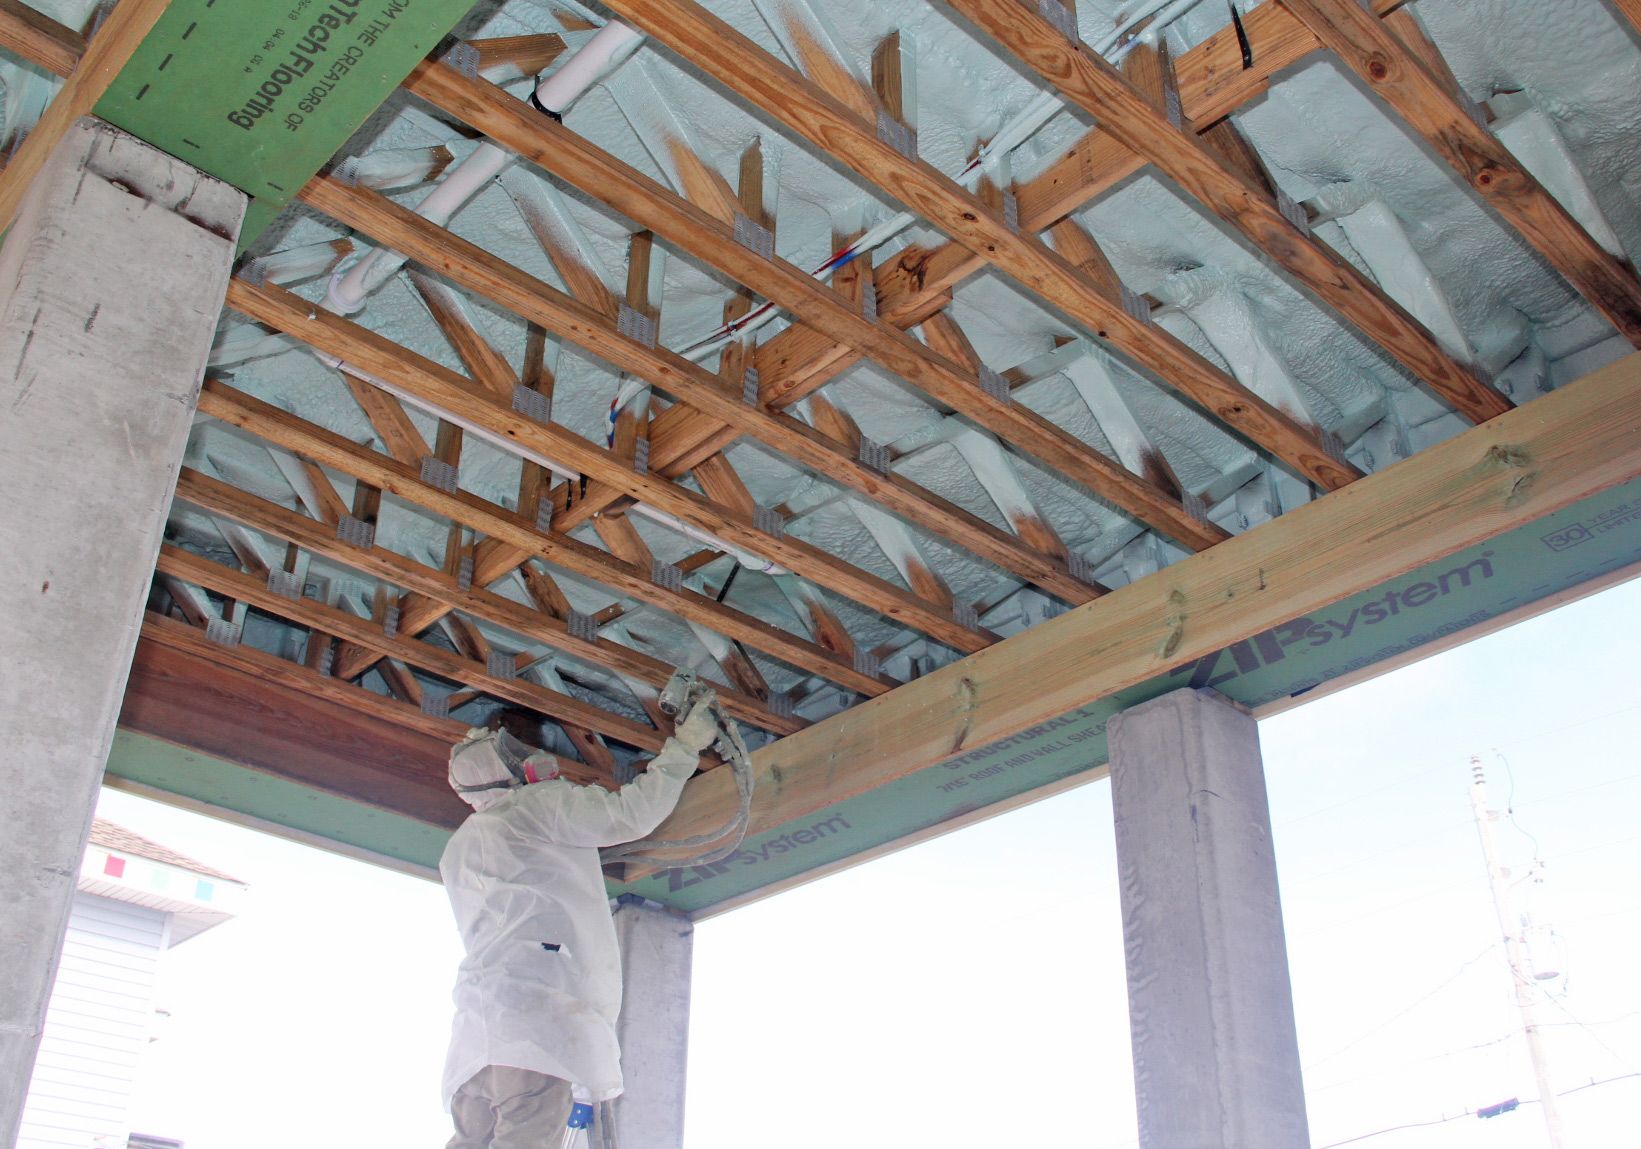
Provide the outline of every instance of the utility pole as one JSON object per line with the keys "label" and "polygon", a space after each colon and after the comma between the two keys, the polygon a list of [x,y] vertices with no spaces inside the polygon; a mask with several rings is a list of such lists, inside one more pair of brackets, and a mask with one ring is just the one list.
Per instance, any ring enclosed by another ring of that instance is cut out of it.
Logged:
{"label": "utility pole", "polygon": [[1548,1058],[1540,1030],[1532,976],[1527,968],[1525,949],[1526,926],[1524,920],[1513,916],[1511,909],[1509,870],[1499,863],[1491,825],[1500,815],[1487,807],[1486,780],[1479,756],[1472,755],[1471,800],[1489,876],[1492,895],[1505,947],[1506,958],[1514,981],[1516,1002],[1523,1021],[1529,1054],[1533,1067],[1551,1149],[1563,1149],[1564,1142],[1560,1115],[1548,1070]]}

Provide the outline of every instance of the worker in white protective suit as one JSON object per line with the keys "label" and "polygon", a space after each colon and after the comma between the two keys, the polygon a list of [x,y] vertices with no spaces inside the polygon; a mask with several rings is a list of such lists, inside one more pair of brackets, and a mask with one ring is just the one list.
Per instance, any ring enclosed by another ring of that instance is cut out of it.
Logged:
{"label": "worker in white protective suit", "polygon": [[556,758],[542,751],[539,722],[525,710],[505,710],[489,729],[475,728],[451,750],[449,783],[475,810],[454,833],[441,858],[440,871],[466,951],[453,994],[456,1010],[442,1091],[456,1128],[447,1149],[541,1149],[559,1144],[574,1100],[595,1103],[619,1096],[623,1087],[616,1032],[622,989],[617,941],[597,848],[645,837],[671,812],[702,751],[716,739],[716,720],[705,701],[681,716],[665,745],[637,778],[614,792],[559,778]]}

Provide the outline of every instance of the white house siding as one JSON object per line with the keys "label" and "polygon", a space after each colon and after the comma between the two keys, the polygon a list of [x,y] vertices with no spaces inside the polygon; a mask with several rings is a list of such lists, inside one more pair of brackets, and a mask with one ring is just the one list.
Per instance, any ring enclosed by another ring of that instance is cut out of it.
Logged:
{"label": "white house siding", "polygon": [[150,1037],[157,960],[167,944],[165,912],[81,892],[76,895],[18,1141],[19,1149],[88,1149],[123,1146],[128,1132],[126,1121],[136,1064]]}

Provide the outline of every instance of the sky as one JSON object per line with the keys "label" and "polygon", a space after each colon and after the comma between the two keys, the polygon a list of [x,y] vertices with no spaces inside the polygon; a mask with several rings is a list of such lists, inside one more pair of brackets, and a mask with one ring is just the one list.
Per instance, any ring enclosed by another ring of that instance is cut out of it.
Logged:
{"label": "sky", "polygon": [[[1540,1149],[1548,1143],[1470,804],[1470,756],[1484,766],[1501,860],[1512,869],[1513,897],[1554,934],[1537,959],[1562,975],[1536,984],[1535,999],[1569,1147],[1632,1145],[1641,1091],[1641,832],[1641,690],[1632,667],[1641,644],[1641,580],[1260,722],[1313,1147],[1366,1144],[1374,1149]],[[928,1144],[957,1149],[1013,1143],[1116,1149],[1137,1144],[1109,784],[1100,781],[697,925],[685,1149],[853,1149]],[[172,1016],[142,1068],[132,1127],[201,1149],[350,1149],[362,1143],[436,1146],[449,1135],[437,1094],[459,945],[438,886],[108,790],[100,813],[251,884],[242,914],[167,955],[160,1003]],[[1513,1097],[1520,1109],[1486,1121],[1470,1112]]]}

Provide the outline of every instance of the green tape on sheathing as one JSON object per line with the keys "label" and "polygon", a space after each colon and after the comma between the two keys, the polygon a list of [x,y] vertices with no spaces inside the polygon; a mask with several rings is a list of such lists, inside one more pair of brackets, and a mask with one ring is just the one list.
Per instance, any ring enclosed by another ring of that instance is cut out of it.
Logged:
{"label": "green tape on sheathing", "polygon": [[241,0],[175,0],[96,106],[96,115],[248,193],[255,200],[241,244],[248,243],[352,135],[468,10],[472,0],[283,0],[278,4]]}

